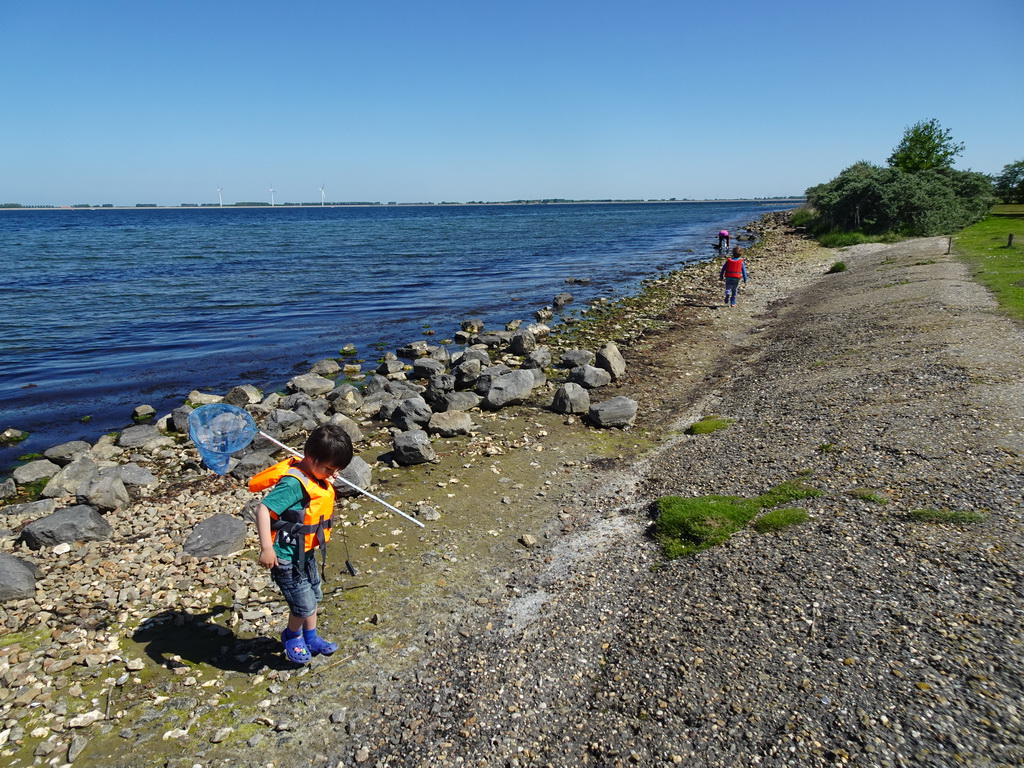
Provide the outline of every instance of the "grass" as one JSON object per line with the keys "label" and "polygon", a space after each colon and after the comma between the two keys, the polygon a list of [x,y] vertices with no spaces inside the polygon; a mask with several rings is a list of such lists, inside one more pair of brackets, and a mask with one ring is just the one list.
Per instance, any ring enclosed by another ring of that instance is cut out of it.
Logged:
{"label": "grass", "polygon": [[919,509],[910,513],[910,517],[917,522],[948,524],[971,524],[981,522],[984,518],[984,514],[977,512],[942,509]]}
{"label": "grass", "polygon": [[[961,231],[954,239],[954,253],[970,267],[974,278],[993,293],[1003,311],[1019,322],[1024,322],[1024,206],[995,206],[992,214],[986,219]],[[1014,234],[1015,241],[1012,247],[1007,246],[1009,234]]]}
{"label": "grass", "polygon": [[887,504],[889,500],[884,494],[869,488],[854,488],[847,492],[851,497],[871,502],[882,505]]}
{"label": "grass", "polygon": [[[661,544],[664,556],[671,559],[692,554],[722,543],[753,520],[762,510],[799,500],[821,495],[821,491],[799,480],[786,481],[755,498],[715,495],[692,498],[670,496],[659,499],[657,503],[658,516],[654,525],[653,536]],[[800,521],[794,513],[802,510],[785,510],[786,514],[771,517],[766,525],[781,527]]]}
{"label": "grass", "polygon": [[841,261],[837,261],[827,270],[826,274],[831,274],[845,272],[848,268],[845,262]]}
{"label": "grass", "polygon": [[692,424],[686,429],[686,434],[697,435],[709,434],[716,431],[726,428],[732,424],[735,420],[712,415]]}
{"label": "grass", "polygon": [[759,533],[766,533],[780,530],[793,525],[802,523],[810,518],[806,511],[798,508],[785,508],[769,511],[753,522],[753,526]]}

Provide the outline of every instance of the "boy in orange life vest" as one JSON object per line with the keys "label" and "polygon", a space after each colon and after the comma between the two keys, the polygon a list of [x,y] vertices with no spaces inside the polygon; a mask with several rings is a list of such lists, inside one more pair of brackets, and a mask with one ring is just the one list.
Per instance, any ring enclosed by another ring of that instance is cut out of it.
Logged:
{"label": "boy in orange life vest", "polygon": [[250,490],[257,491],[273,486],[258,508],[256,518],[260,544],[259,565],[271,569],[271,576],[282,592],[289,607],[288,624],[281,637],[286,657],[291,661],[300,664],[308,663],[314,654],[333,654],[339,645],[317,636],[317,604],[322,600],[321,577],[316,565],[315,550],[319,546],[323,560],[330,532],[335,496],[331,478],[351,462],[353,451],[350,438],[340,426],[328,424],[316,427],[305,442],[303,459],[287,459],[256,475],[249,483]]}
{"label": "boy in orange life vest", "polygon": [[741,278],[745,284],[747,280],[747,274],[743,257],[743,249],[738,246],[733,249],[733,253],[724,263],[720,272],[720,279],[725,279],[725,303],[731,306],[735,306],[739,282]]}

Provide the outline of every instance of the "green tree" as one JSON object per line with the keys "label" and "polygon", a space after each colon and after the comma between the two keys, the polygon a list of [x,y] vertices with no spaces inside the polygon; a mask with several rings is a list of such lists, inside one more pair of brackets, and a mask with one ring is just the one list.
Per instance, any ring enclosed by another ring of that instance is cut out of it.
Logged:
{"label": "green tree", "polygon": [[950,168],[955,158],[962,154],[965,148],[964,143],[954,142],[951,131],[942,128],[938,121],[933,118],[928,120],[921,121],[906,129],[902,139],[887,161],[889,166],[909,173],[942,168]]}
{"label": "green tree", "polygon": [[995,178],[995,194],[1004,203],[1024,203],[1024,159],[1004,166],[1001,173]]}

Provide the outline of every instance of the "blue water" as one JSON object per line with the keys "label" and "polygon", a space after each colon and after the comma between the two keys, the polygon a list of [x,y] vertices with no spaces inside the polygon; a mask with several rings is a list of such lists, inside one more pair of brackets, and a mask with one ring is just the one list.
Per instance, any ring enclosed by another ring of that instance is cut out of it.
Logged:
{"label": "blue water", "polygon": [[[130,424],[131,409],[146,402],[162,413],[180,404],[192,389],[209,388],[221,394],[236,383],[250,383],[270,392],[322,357],[336,357],[343,344],[354,343],[369,362],[381,354],[368,345],[381,341],[391,349],[435,331],[432,342],[451,337],[462,319],[477,316],[496,329],[512,318],[532,319],[532,312],[566,289],[578,299],[572,309],[597,296],[618,296],[634,291],[645,277],[688,261],[710,258],[717,229],[734,229],[769,211],[792,207],[792,203],[696,203],[499,206],[419,206],[0,211],[0,266],[4,284],[0,329],[0,430],[12,426],[32,433],[28,441],[0,451],[0,467],[9,467],[19,456],[71,439],[92,439]],[[566,285],[566,278],[590,278],[589,286]]]}

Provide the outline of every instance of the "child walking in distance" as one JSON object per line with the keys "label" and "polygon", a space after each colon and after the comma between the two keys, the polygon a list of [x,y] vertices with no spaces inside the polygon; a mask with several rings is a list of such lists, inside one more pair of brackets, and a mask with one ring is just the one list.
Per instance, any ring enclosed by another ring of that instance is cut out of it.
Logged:
{"label": "child walking in distance", "polygon": [[733,249],[732,255],[725,260],[720,272],[720,279],[725,279],[725,304],[736,307],[736,301],[740,279],[747,283],[747,274],[743,257],[743,249],[738,246]]}
{"label": "child walking in distance", "polygon": [[281,636],[285,654],[289,661],[299,664],[307,664],[315,654],[333,654],[339,646],[317,635],[317,607],[322,598],[322,569],[318,572],[315,554],[317,548],[321,549],[321,562],[326,554],[326,544],[330,537],[335,494],[331,478],[351,462],[353,450],[350,438],[340,426],[328,424],[316,427],[305,442],[303,459],[286,459],[254,476],[248,486],[254,492],[271,488],[257,510],[256,519],[260,545],[259,565],[271,569],[271,577],[281,590],[290,610],[287,625]]}

